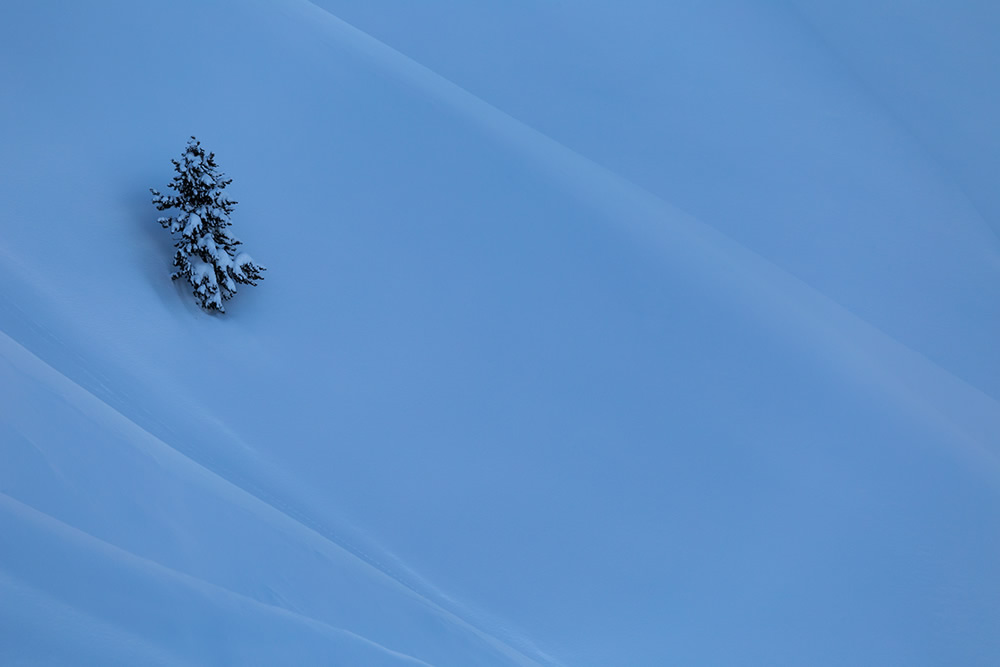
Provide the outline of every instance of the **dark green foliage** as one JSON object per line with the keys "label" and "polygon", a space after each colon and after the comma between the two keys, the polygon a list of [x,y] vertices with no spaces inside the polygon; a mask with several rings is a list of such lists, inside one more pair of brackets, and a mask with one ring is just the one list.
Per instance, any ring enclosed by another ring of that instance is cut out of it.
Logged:
{"label": "dark green foliage", "polygon": [[159,223],[173,234],[181,234],[175,242],[174,272],[172,279],[186,278],[192,286],[194,295],[205,310],[224,312],[223,302],[235,296],[238,284],[256,285],[265,268],[255,263],[248,254],[237,251],[241,243],[227,230],[231,225],[230,216],[237,202],[226,197],[223,191],[231,182],[217,168],[214,153],[206,153],[196,138],[192,136],[180,160],[172,160],[177,173],[168,187],[175,191],[176,195],[164,195],[152,188],[153,203],[159,211],[177,209],[175,216],[158,218]]}

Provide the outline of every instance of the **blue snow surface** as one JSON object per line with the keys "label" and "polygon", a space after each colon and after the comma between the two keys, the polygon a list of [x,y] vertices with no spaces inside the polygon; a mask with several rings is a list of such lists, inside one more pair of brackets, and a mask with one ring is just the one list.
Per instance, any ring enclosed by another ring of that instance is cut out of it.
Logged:
{"label": "blue snow surface", "polygon": [[[0,665],[811,665],[1000,665],[1000,195],[1000,4],[983,0],[618,0],[172,0],[0,2]],[[196,135],[233,180],[234,232],[269,271],[260,287],[244,287],[220,317],[201,312],[184,286],[170,282],[172,248],[147,189],[166,187],[188,136]]]}

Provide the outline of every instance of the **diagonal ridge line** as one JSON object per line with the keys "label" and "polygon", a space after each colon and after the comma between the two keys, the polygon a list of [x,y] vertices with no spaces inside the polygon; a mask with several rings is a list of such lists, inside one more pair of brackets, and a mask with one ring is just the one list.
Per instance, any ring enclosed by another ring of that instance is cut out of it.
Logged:
{"label": "diagonal ridge line", "polygon": [[166,576],[189,589],[214,591],[264,612],[288,617],[299,623],[322,630],[326,634],[339,635],[425,667],[434,667],[429,663],[391,649],[352,631],[334,626],[315,617],[255,599],[223,586],[177,570],[106,541],[58,519],[0,491],[0,505],[11,514],[18,514],[41,523],[51,532],[56,529],[62,530],[84,543],[89,550],[109,553],[126,562],[135,569],[145,568]]}
{"label": "diagonal ridge line", "polygon": [[235,472],[218,470],[211,467],[211,460],[199,461],[192,454],[169,444],[144,428],[86,388],[60,372],[2,331],[0,331],[0,345],[6,340],[8,349],[12,347],[19,351],[20,360],[9,354],[0,354],[20,368],[32,364],[42,367],[49,374],[56,377],[79,396],[66,398],[77,403],[82,399],[97,405],[105,417],[118,422],[115,426],[137,432],[144,447],[157,459],[168,459],[188,477],[220,483],[205,485],[219,495],[229,494],[234,501],[254,505],[267,514],[261,519],[283,525],[286,533],[290,523],[293,529],[356,560],[377,575],[387,580],[443,617],[466,630],[493,648],[523,664],[538,664],[536,660],[450,609],[446,608],[417,589],[394,571],[366,553],[339,539],[327,527],[264,490],[259,483]]}
{"label": "diagonal ridge line", "polygon": [[[857,314],[769,259],[705,222],[682,210],[606,166],[582,154],[502,110],[412,58],[308,0],[299,0],[325,19],[342,39],[408,85],[449,104],[464,117],[491,135],[500,144],[527,157],[535,168],[543,167],[546,174],[587,201],[611,215],[645,237],[662,237],[667,227],[673,227],[672,233],[700,245],[712,245],[726,253],[742,255],[743,273],[766,272],[800,286],[810,293],[812,299],[834,306],[886,339],[915,355],[988,401],[1000,412],[1000,401]],[[629,219],[621,220],[620,211],[614,204],[624,205]]]}

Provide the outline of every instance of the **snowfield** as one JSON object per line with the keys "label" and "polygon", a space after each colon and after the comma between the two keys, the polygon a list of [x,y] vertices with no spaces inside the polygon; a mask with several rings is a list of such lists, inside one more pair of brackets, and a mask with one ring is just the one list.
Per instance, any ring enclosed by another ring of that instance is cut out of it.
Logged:
{"label": "snowfield", "polygon": [[[1000,665],[1000,123],[1000,10],[988,2],[649,1],[174,0],[43,1],[0,5],[0,665],[983,665]],[[269,270],[259,287],[242,287],[221,317],[202,312],[183,283],[171,283],[172,242],[149,199],[193,134],[232,179],[233,231]]]}

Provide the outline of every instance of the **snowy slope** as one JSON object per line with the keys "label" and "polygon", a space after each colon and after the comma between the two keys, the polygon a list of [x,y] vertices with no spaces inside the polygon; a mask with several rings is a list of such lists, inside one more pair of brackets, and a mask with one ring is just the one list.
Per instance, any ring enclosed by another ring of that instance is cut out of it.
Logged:
{"label": "snowy slope", "polygon": [[[987,77],[1000,57],[977,31],[999,19],[987,4],[911,5],[852,3],[836,14],[815,2],[627,3],[236,0],[159,2],[90,2],[0,7],[0,222],[0,662],[16,664],[789,664],[993,665],[1000,657],[1000,352],[1000,228],[985,168],[998,162],[997,131],[986,122],[998,94]],[[148,200],[190,134],[196,134],[234,180],[235,231],[269,271],[261,286],[240,292],[223,318],[205,315],[169,280],[171,247]],[[955,32],[982,46],[971,73]],[[892,39],[865,42],[876,15]],[[941,57],[918,48],[931,39]]]}

